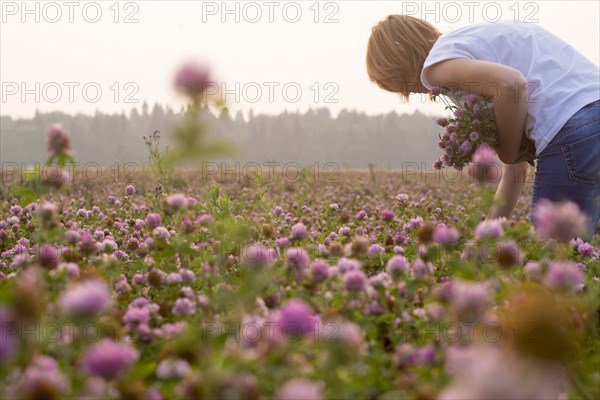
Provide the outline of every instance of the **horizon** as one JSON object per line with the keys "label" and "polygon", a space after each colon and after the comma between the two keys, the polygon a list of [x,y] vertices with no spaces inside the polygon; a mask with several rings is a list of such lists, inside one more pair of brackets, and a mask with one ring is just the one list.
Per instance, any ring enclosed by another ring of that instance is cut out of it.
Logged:
{"label": "horizon", "polygon": [[[334,113],[329,107],[310,107],[304,110],[298,110],[284,109],[279,112],[255,112],[251,107],[245,115],[240,109],[234,113],[229,110],[231,119],[235,119],[238,112],[241,113],[245,122],[249,121],[250,112],[252,112],[253,118],[260,116],[274,117],[287,114],[307,115],[310,111],[328,110],[332,119],[337,119],[342,112],[354,113],[371,117],[375,117],[393,114],[400,116],[406,115],[411,116],[416,114],[420,114],[429,117],[442,116],[433,112],[427,113],[420,109],[416,108],[410,111],[401,111],[393,109],[372,114],[356,109],[343,108]],[[111,116],[122,115],[128,118],[135,109],[140,115],[142,113],[144,100],[141,107],[132,107],[128,110],[109,112],[103,111],[98,109],[91,113],[85,112],[68,112],[57,110],[43,111],[36,109],[33,115],[24,117],[0,114],[0,118],[9,118],[14,121],[23,120],[32,120],[37,115],[61,114],[72,117],[82,116],[92,118],[96,115]],[[176,110],[168,104],[152,103],[146,102],[148,109],[148,114],[152,114],[152,110],[157,104],[164,110],[170,109],[176,115],[180,115],[184,113],[185,105]],[[217,110],[209,107],[210,114],[215,117],[219,116]]]}

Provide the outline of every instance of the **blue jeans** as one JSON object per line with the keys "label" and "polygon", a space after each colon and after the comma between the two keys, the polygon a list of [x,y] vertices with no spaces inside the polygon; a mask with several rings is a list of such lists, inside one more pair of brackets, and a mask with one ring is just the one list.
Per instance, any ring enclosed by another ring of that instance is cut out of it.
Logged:
{"label": "blue jeans", "polygon": [[600,99],[585,106],[572,116],[542,152],[538,155],[536,174],[533,190],[532,201],[532,214],[530,218],[533,222],[533,211],[539,199],[546,198],[553,201],[570,200],[578,204],[581,210],[588,215],[588,233],[590,237],[596,230],[600,214]]}

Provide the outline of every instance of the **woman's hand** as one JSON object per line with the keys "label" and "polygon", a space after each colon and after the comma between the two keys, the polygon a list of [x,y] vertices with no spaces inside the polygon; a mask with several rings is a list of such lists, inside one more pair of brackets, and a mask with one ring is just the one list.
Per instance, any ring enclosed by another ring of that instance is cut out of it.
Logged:
{"label": "woman's hand", "polygon": [[493,205],[486,219],[493,219],[502,217],[509,218],[518,200],[527,177],[528,166],[528,162],[522,162],[515,164],[504,164],[501,179],[496,192]]}

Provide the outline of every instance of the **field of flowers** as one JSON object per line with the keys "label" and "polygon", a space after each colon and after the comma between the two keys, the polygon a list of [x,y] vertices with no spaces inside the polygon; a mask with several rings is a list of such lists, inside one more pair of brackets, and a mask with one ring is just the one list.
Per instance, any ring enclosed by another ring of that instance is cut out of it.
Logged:
{"label": "field of flowers", "polygon": [[585,235],[585,218],[573,203],[540,202],[535,213],[537,228],[534,232],[527,218],[531,186],[530,181],[511,220],[485,219],[494,197],[493,184],[483,183],[494,169],[491,147],[474,154],[486,162],[462,176],[442,171],[335,171],[310,168],[255,174],[256,168],[230,174],[217,168],[175,169],[175,162],[229,152],[226,144],[208,140],[198,116],[206,70],[186,66],[175,81],[193,101],[182,124],[172,134],[176,145],[168,153],[161,150],[158,133],[145,138],[152,168],[141,170],[102,170],[90,176],[87,169],[68,167],[73,164],[69,135],[59,124],[49,127],[47,163],[30,171],[3,168],[0,215],[0,399],[282,399],[592,399],[600,397],[600,250],[598,236]]}
{"label": "field of flowers", "polygon": [[575,223],[573,211],[549,204],[546,231],[533,234],[522,205],[514,221],[481,221],[491,197],[489,189],[466,182],[427,182],[392,172],[339,172],[326,181],[306,171],[296,176],[276,176],[269,180],[248,176],[223,181],[191,171],[175,173],[170,194],[157,186],[151,173],[137,173],[132,184],[108,178],[92,183],[81,180],[23,206],[3,189],[0,234],[2,257],[0,265],[2,398],[187,398],[277,398],[284,399],[339,398],[549,398],[598,398],[598,313],[599,271],[598,244],[560,238]]}

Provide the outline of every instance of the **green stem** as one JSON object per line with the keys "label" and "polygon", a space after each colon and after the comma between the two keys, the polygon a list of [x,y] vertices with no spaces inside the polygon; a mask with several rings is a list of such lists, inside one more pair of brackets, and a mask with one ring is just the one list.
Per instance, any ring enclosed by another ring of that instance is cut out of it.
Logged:
{"label": "green stem", "polygon": [[578,376],[573,370],[572,368],[567,368],[567,370],[568,376],[577,392],[583,399],[588,400],[592,398],[591,396],[586,390],[583,386],[583,385]]}

